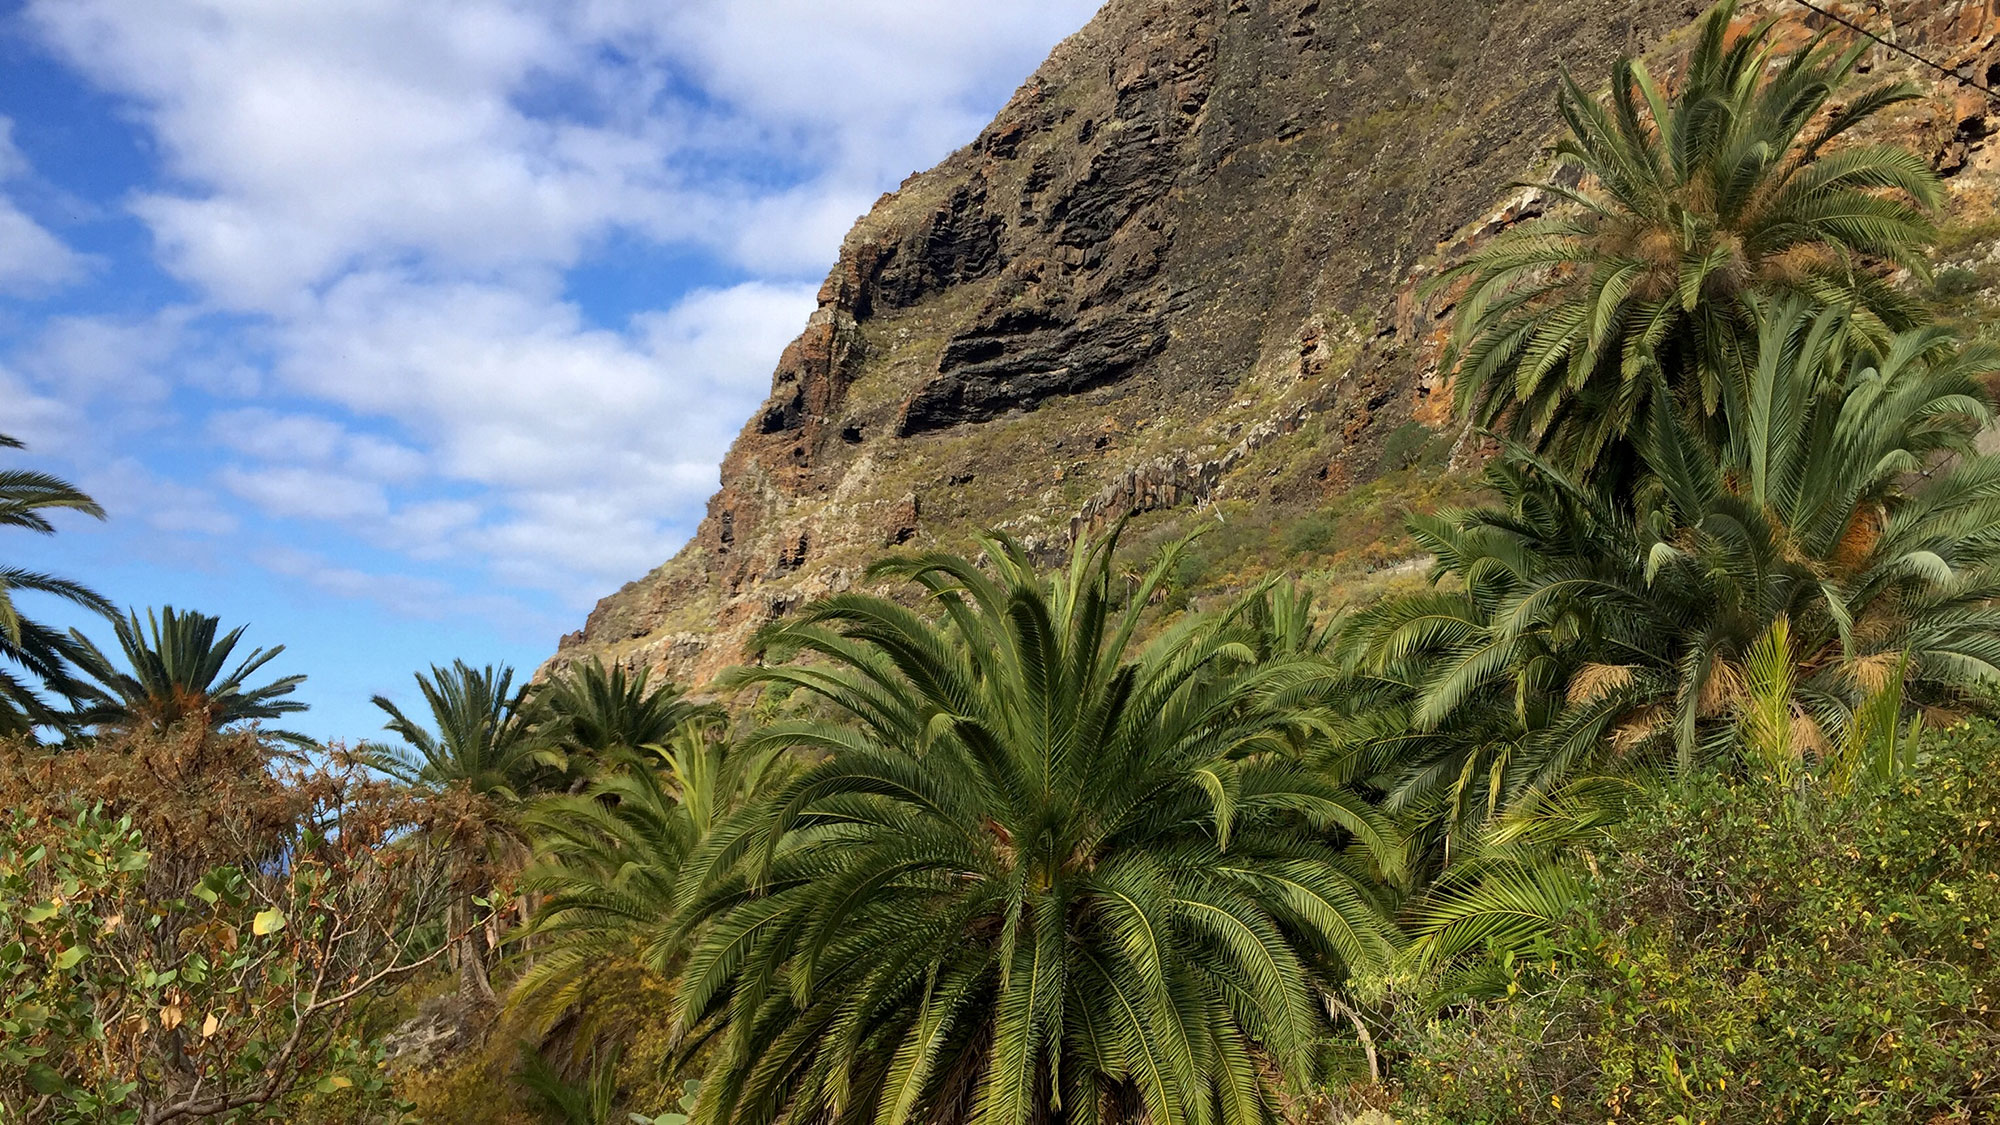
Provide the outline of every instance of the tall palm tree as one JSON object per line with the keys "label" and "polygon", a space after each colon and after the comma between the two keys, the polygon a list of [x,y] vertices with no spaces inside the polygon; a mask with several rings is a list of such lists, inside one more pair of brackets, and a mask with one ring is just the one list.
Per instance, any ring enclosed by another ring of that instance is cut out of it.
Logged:
{"label": "tall palm tree", "polygon": [[1692,419],[1712,419],[1723,383],[1754,364],[1754,298],[1798,295],[1855,312],[1845,326],[1876,343],[1917,323],[1919,307],[1887,281],[1878,265],[1923,272],[1943,191],[1926,161],[1905,148],[1857,142],[1850,134],[1885,108],[1919,96],[1911,84],[1888,84],[1847,92],[1868,44],[1842,49],[1824,33],[1776,64],[1775,17],[1731,39],[1736,0],[1728,0],[1710,12],[1678,87],[1670,96],[1642,63],[1628,58],[1615,65],[1609,96],[1600,102],[1565,75],[1558,104],[1567,128],[1550,182],[1535,186],[1567,204],[1563,212],[1509,230],[1438,278],[1434,287],[1465,280],[1449,362],[1458,363],[1456,402],[1479,425],[1502,428],[1576,471],[1621,470],[1629,458],[1628,440],[1662,393]]}
{"label": "tall palm tree", "polygon": [[[73,715],[79,724],[104,728],[162,731],[191,720],[213,731],[240,723],[273,720],[308,709],[305,703],[288,698],[306,678],[298,673],[252,687],[247,680],[285,650],[283,645],[253,650],[232,668],[229,663],[246,627],[241,626],[218,636],[219,618],[193,611],[180,612],[169,605],[141,621],[135,609],[112,620],[124,667],[77,630],[70,631],[78,666],[96,685]],[[312,745],[310,739],[293,731],[271,730],[268,736],[300,746]]]}
{"label": "tall palm tree", "polygon": [[1044,579],[1016,541],[987,538],[988,569],[947,553],[891,559],[873,571],[917,584],[928,613],[860,593],[831,597],[763,635],[773,655],[810,655],[743,672],[737,682],[788,686],[826,705],[838,718],[777,722],[748,736],[747,748],[789,748],[823,757],[696,858],[683,925],[700,936],[683,972],[679,1016],[692,1033],[717,1037],[695,1118],[706,1125],[792,1121],[1115,1121],[1264,1122],[1272,1113],[1261,1068],[1271,1060],[1301,1075],[1328,1027],[1326,1002],[1351,968],[1382,963],[1394,944],[1376,887],[1399,862],[1399,846],[1373,807],[1297,764],[1295,746],[1315,729],[1311,714],[1272,703],[1326,665],[1309,656],[1258,661],[1247,630],[1200,619],[1139,646],[1141,617],[1176,561],[1171,551],[1128,591],[1113,575],[1113,540],[1078,545],[1067,566]]}
{"label": "tall palm tree", "polygon": [[412,719],[387,697],[376,695],[371,701],[390,717],[384,728],[399,737],[401,745],[372,742],[359,746],[356,757],[402,784],[432,794],[451,815],[442,816],[432,833],[461,863],[461,896],[446,922],[458,946],[452,956],[459,970],[462,999],[484,1006],[497,1003],[489,972],[496,946],[497,920],[476,924],[477,900],[489,894],[504,873],[517,869],[525,860],[525,837],[518,817],[523,806],[538,793],[561,786],[562,772],[552,764],[536,731],[519,717],[528,687],[514,688],[512,667],[474,667],[462,661],[414,675],[435,730]]}
{"label": "tall palm tree", "polygon": [[702,718],[720,718],[719,706],[689,701],[679,684],[652,681],[650,669],[629,670],[621,664],[610,666],[595,660],[558,669],[532,693],[537,722],[549,748],[562,754],[569,765],[616,760],[631,751],[667,742],[685,723]]}
{"label": "tall palm tree", "polygon": [[573,1015],[586,1017],[592,982],[605,967],[636,962],[657,974],[671,973],[684,951],[675,907],[684,864],[728,818],[784,772],[773,750],[746,754],[724,740],[719,722],[704,715],[685,722],[665,739],[640,749],[622,751],[621,768],[604,771],[584,793],[548,797],[529,808],[524,819],[536,859],[522,877],[522,889],[542,896],[531,921],[520,933],[534,953],[509,996],[510,1007],[541,1031]]}
{"label": "tall palm tree", "polygon": [[[41,725],[60,725],[64,718],[39,693],[45,689],[73,702],[87,690],[72,672],[76,653],[72,640],[61,631],[23,616],[14,599],[17,592],[46,594],[110,617],[113,606],[101,595],[79,583],[20,567],[0,564],[0,662],[12,667],[0,667],[0,733],[21,733]],[[16,528],[47,535],[55,533],[48,512],[71,511],[102,520],[105,514],[99,505],[73,485],[49,474],[30,470],[0,469],[0,527]],[[22,449],[22,442],[0,433],[0,448]]]}

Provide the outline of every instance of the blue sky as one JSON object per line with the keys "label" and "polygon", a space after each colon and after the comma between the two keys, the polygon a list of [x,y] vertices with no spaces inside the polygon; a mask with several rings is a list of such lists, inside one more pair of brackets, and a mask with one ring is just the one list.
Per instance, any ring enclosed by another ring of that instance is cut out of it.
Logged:
{"label": "blue sky", "polygon": [[5,558],[86,581],[123,605],[178,604],[249,624],[248,643],[288,646],[271,672],[306,672],[304,730],[320,737],[366,737],[380,725],[367,696],[412,697],[411,670],[457,657],[534,667],[600,596],[669,557],[694,529],[729,440],[765,392],[778,351],[802,326],[844,231],[880,193],[969,140],[1054,44],[1089,18],[1093,0],[253,0],[40,0],[0,7],[0,430],[31,443],[7,461],[63,472],[106,504],[109,521],[68,520],[54,539],[10,535]]}

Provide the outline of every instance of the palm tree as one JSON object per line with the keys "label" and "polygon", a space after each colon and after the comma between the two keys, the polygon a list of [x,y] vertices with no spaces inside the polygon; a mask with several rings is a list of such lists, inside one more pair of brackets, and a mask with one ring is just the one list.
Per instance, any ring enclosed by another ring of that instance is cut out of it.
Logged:
{"label": "palm tree", "polygon": [[426,703],[435,732],[409,717],[392,700],[378,694],[370,701],[390,717],[384,729],[398,736],[404,745],[365,744],[370,764],[403,784],[420,789],[462,788],[505,805],[519,804],[545,782],[551,772],[541,743],[527,724],[516,721],[528,688],[513,689],[514,670],[507,666],[474,668],[460,659],[447,668],[435,667],[414,677]]}
{"label": "palm tree", "polygon": [[[60,725],[64,719],[39,693],[46,689],[74,702],[87,690],[72,674],[76,654],[73,642],[63,632],[23,616],[14,600],[16,592],[43,593],[110,617],[113,606],[100,594],[76,582],[15,566],[0,566],[0,659],[17,671],[0,666],[0,733],[23,733],[39,725]],[[46,513],[65,509],[103,520],[105,513],[96,502],[67,482],[48,474],[29,470],[0,470],[0,527],[18,528],[49,536],[56,529]],[[21,449],[22,442],[0,433],[0,448]]]}
{"label": "palm tree", "polygon": [[744,754],[723,739],[717,719],[704,715],[685,722],[660,743],[627,751],[583,793],[547,797],[530,808],[524,818],[536,859],[520,880],[524,890],[542,896],[531,922],[520,934],[534,954],[510,993],[509,1004],[534,1030],[545,1031],[572,1016],[587,1017],[592,984],[607,966],[636,962],[655,974],[671,974],[684,951],[675,904],[683,865],[726,820],[783,772],[773,751]]}
{"label": "palm tree", "polygon": [[1656,408],[1639,442],[1640,472],[1630,505],[1523,451],[1487,472],[1499,505],[1415,519],[1412,530],[1438,556],[1437,573],[1464,583],[1371,609],[1357,626],[1372,673],[1406,684],[1411,731],[1392,808],[1445,805],[1460,823],[1477,826],[1503,807],[1555,791],[1579,772],[1666,759],[1681,768],[1717,754],[1780,771],[1880,752],[1916,704],[1949,705],[2000,671],[2000,459],[1974,453],[1971,440],[1993,415],[1976,375],[2000,364],[1990,348],[1962,348],[1936,328],[1898,334],[1884,351],[1851,349],[1842,314],[1797,303],[1763,313],[1754,368],[1718,398],[1725,442],[1713,446],[1670,409]]}
{"label": "palm tree", "polygon": [[601,762],[617,760],[627,752],[667,742],[683,725],[695,719],[721,717],[719,706],[688,701],[681,686],[667,682],[653,683],[649,668],[630,672],[622,665],[607,666],[595,660],[558,669],[532,695],[543,737],[549,748],[562,754],[568,767],[573,759]]}
{"label": "palm tree", "polygon": [[1019,543],[997,536],[984,540],[989,570],[948,553],[889,559],[872,572],[914,582],[930,612],[860,593],[831,597],[763,634],[773,656],[809,655],[741,672],[737,683],[787,686],[830,708],[838,719],[778,721],[748,736],[746,749],[791,748],[821,758],[695,859],[682,926],[700,937],[683,970],[679,1019],[716,1048],[694,1116],[705,1125],[785,1121],[1117,1121],[1264,1122],[1272,1113],[1263,1075],[1268,1061],[1301,1075],[1329,1027],[1326,1003],[1351,969],[1383,963],[1394,946],[1378,888],[1400,859],[1386,823],[1356,793],[1322,781],[1293,756],[1315,727],[1311,714],[1272,702],[1327,668],[1312,656],[1257,661],[1247,629],[1196,619],[1141,647],[1134,638],[1179,552],[1169,551],[1128,591],[1113,577],[1112,540],[1078,545],[1065,568],[1042,578]]}
{"label": "palm tree", "polygon": [[1517,226],[1436,279],[1434,288],[1466,279],[1448,364],[1456,361],[1458,407],[1482,427],[1501,427],[1573,471],[1621,471],[1629,461],[1628,439],[1662,393],[1692,419],[1712,419],[1723,384],[1755,363],[1755,299],[1797,295],[1856,313],[1844,325],[1879,346],[1889,333],[1915,326],[1920,308],[1882,277],[1877,262],[1924,273],[1942,188],[1926,162],[1906,148],[1853,142],[1851,133],[1885,108],[1919,96],[1909,84],[1888,84],[1844,95],[1868,44],[1841,50],[1824,33],[1776,65],[1775,17],[1731,40],[1734,0],[1710,12],[1677,90],[1669,97],[1641,61],[1622,59],[1614,69],[1609,97],[1600,102],[1565,75],[1558,104],[1567,128],[1551,181],[1536,187],[1567,204],[1566,212]]}
{"label": "palm tree", "polygon": [[1758,308],[1753,367],[1718,396],[1719,442],[1657,405],[1634,443],[1638,462],[1627,492],[1581,480],[1519,448],[1487,470],[1498,504],[1413,519],[1413,531],[1436,555],[1440,588],[1371,607],[1341,625],[1339,646],[1355,674],[1327,756],[1360,758],[1357,774],[1381,778],[1385,809],[1404,820],[1425,889],[1404,907],[1408,963],[1437,985],[1436,1002],[1496,986],[1494,950],[1521,950],[1554,931],[1582,892],[1577,852],[1600,842],[1652,771],[1710,761],[1769,772],[1789,782],[1839,786],[1859,772],[1891,772],[1907,762],[1922,709],[1960,705],[1967,689],[2000,675],[2000,459],[1976,454],[1972,439],[1993,417],[1978,376],[2000,365],[2000,354],[1930,327],[1899,334],[1884,348],[1856,347],[1840,312],[1800,302]]}
{"label": "palm tree", "polygon": [[525,838],[519,820],[520,809],[539,792],[560,786],[561,771],[553,765],[533,727],[519,718],[528,688],[514,689],[512,667],[473,667],[461,660],[415,676],[435,730],[414,721],[389,699],[378,694],[371,701],[390,717],[384,728],[399,737],[403,745],[364,743],[356,757],[398,782],[431,795],[443,811],[432,833],[462,864],[460,898],[446,922],[458,946],[453,956],[459,970],[462,999],[486,1007],[498,1002],[488,973],[498,924],[490,917],[484,925],[475,924],[477,901],[491,892],[505,871],[517,869],[525,858]]}
{"label": "palm tree", "polygon": [[1474,994],[1501,996],[1512,981],[1501,954],[1525,952],[1559,928],[1584,896],[1586,886],[1579,858],[1615,840],[1610,829],[1625,816],[1627,805],[1655,779],[1629,776],[1593,776],[1569,780],[1562,788],[1483,826],[1467,847],[1404,907],[1405,923],[1412,941],[1402,952],[1402,962],[1431,987],[1428,1002],[1434,1007]]}
{"label": "palm tree", "polygon": [[[133,609],[124,617],[112,616],[115,636],[125,661],[123,669],[79,631],[71,630],[77,665],[96,685],[73,713],[76,723],[110,729],[135,729],[159,732],[191,720],[214,732],[238,723],[272,720],[308,709],[305,703],[286,698],[305,680],[305,675],[290,675],[253,688],[246,681],[285,650],[283,645],[253,650],[231,669],[230,661],[246,627],[242,625],[218,637],[219,618],[193,611],[181,612],[168,605],[157,613],[149,609],[144,624]],[[313,745],[306,735],[275,729],[268,736],[299,746]]]}

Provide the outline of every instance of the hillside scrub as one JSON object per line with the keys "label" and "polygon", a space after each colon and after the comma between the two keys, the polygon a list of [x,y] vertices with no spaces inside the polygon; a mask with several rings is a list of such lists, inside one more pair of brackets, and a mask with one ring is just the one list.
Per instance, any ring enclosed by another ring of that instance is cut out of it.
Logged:
{"label": "hillside scrub", "polygon": [[2000,918],[2000,728],[1983,719],[1929,738],[1924,760],[1906,776],[1867,783],[1833,800],[1762,776],[1733,781],[1697,776],[1659,791],[1594,858],[1587,895],[1561,930],[1506,960],[1505,995],[1430,1015],[1406,1009],[1398,1033],[1405,1120],[1414,1125],[1846,1121],[1894,1123],[1986,1121],[2000,1103],[2000,964],[1994,950]]}

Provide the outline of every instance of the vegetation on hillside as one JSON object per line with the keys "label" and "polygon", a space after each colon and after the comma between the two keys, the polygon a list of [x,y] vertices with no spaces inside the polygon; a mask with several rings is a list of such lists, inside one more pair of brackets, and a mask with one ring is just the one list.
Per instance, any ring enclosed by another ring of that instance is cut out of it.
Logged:
{"label": "vegetation on hillside", "polygon": [[[1980,1121],[1999,1111],[2000,729],[2000,457],[1980,452],[2000,352],[1927,320],[1921,290],[1941,192],[1920,159],[1853,134],[1908,91],[1852,86],[1863,56],[1825,36],[1781,56],[1770,23],[1737,29],[1725,3],[1672,83],[1622,62],[1603,98],[1565,80],[1560,213],[1502,236],[1457,269],[1459,410],[1496,442],[1481,483],[1408,524],[1434,565],[1369,603],[1328,615],[1289,577],[1208,601],[1188,591],[1251,549],[1232,528],[1135,550],[1127,525],[1044,554],[996,532],[976,558],[931,551],[882,559],[859,590],[795,610],[706,701],[628,667],[558,666],[536,680],[463,661],[418,674],[422,712],[379,699],[389,738],[346,749],[263,727],[298,711],[296,675],[256,684],[277,648],[234,659],[241,634],[200,613],[116,614],[101,596],[57,576],[0,571],[0,1094],[7,1122],[391,1121],[705,1125],[1258,1125],[1378,1109],[1411,1123]],[[52,509],[101,514],[59,479],[0,473],[0,523],[46,534]],[[112,619],[119,656],[26,618],[13,593],[61,598]],[[1325,545],[1324,521],[1283,530],[1295,556]],[[1430,443],[1417,434],[1386,468],[1421,466]]]}
{"label": "vegetation on hillside", "polygon": [[2000,973],[1991,950],[2000,903],[2000,730],[1983,720],[1928,741],[1923,762],[1897,776],[1869,779],[1845,794],[1807,796],[1767,774],[1728,779],[1695,774],[1648,794],[1616,836],[1595,851],[1595,873],[1565,924],[1497,965],[1498,994],[1440,1017],[1415,1006],[1397,1013],[1397,1039],[1409,1121],[1445,1125],[1626,1121],[1789,1122],[1838,1118],[1882,1123],[1985,1120],[2000,1102]]}

